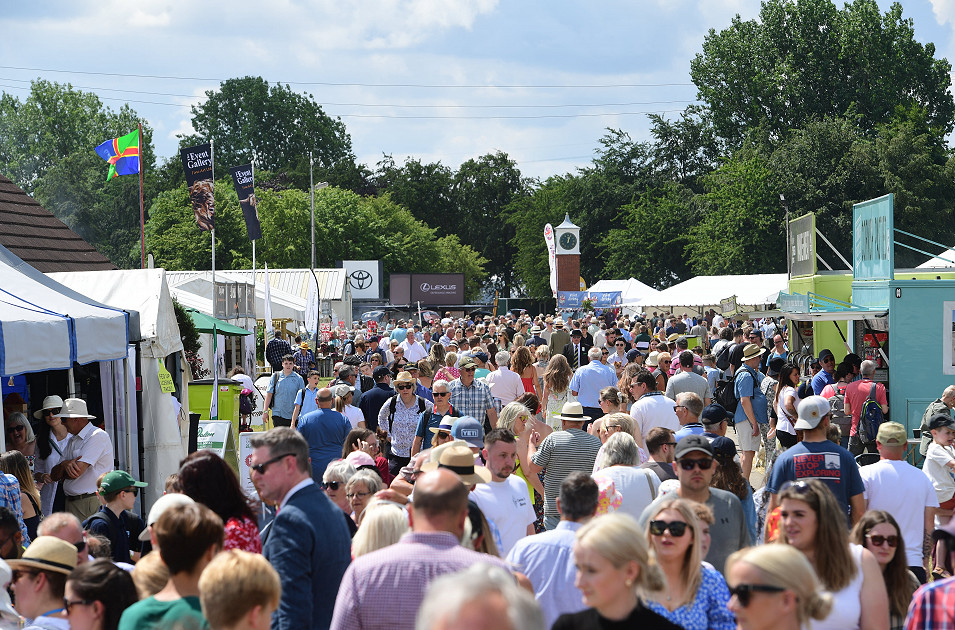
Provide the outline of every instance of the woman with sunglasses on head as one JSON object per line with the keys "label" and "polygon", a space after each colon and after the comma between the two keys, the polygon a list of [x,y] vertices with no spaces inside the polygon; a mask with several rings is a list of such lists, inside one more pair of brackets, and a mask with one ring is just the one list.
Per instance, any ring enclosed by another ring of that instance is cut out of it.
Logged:
{"label": "woman with sunglasses on head", "polygon": [[873,554],[881,569],[889,599],[890,617],[889,630],[903,629],[908,608],[915,590],[920,586],[918,578],[908,569],[904,543],[897,522],[887,511],[871,510],[866,512],[852,530],[849,537],[851,542],[864,547]]}
{"label": "woman with sunglasses on head", "polygon": [[855,628],[863,630],[884,630],[889,624],[889,606],[885,584],[878,564],[872,553],[859,545],[849,543],[845,514],[835,497],[824,482],[814,479],[784,483],[778,495],[780,506],[780,522],[777,542],[790,545],[803,553],[811,563],[824,587],[833,594],[835,605],[826,619],[813,624],[813,630],[843,630]]}
{"label": "woman with sunglasses on head", "polygon": [[648,607],[686,630],[730,630],[735,628],[733,616],[726,607],[730,595],[723,577],[712,566],[703,563],[702,546],[703,540],[701,528],[692,502],[685,499],[664,500],[657,505],[647,524],[647,535],[655,558],[666,578],[666,585],[650,593]]}
{"label": "woman with sunglasses on head", "polygon": [[123,612],[139,599],[135,584],[129,573],[105,559],[99,559],[79,566],[69,574],[65,587],[64,603],[70,630],[117,630]]}
{"label": "woman with sunglasses on head", "polygon": [[580,612],[560,615],[551,630],[598,630],[614,628],[639,628],[643,630],[676,630],[681,627],[648,608],[644,600],[648,592],[663,589],[665,582],[661,570],[649,552],[646,539],[634,520],[621,514],[608,514],[593,519],[578,530],[573,550],[577,570],[575,584],[583,596],[583,601],[589,608]]}
{"label": "woman with sunglasses on head", "polygon": [[812,566],[803,554],[789,546],[770,544],[746,548],[729,555],[726,565],[726,574],[731,596],[727,606],[736,616],[739,630],[800,630],[810,626],[812,620],[823,620],[829,615],[833,604],[832,596],[823,590]]}
{"label": "woman with sunglasses on head", "polygon": [[221,457],[208,450],[201,450],[192,453],[182,460],[179,471],[179,483],[182,493],[209,508],[219,516],[224,524],[224,536],[223,551],[235,548],[254,553],[261,553],[262,547],[257,524],[256,513],[249,498],[239,484],[238,477],[229,465]]}

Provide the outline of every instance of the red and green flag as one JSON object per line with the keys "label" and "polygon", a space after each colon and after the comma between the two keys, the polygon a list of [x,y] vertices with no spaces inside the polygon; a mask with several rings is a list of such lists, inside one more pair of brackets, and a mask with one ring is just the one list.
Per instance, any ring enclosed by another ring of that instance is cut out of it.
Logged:
{"label": "red and green flag", "polygon": [[95,152],[103,159],[109,163],[108,180],[121,175],[138,174],[140,170],[139,131],[135,130],[123,136],[104,142],[95,148]]}

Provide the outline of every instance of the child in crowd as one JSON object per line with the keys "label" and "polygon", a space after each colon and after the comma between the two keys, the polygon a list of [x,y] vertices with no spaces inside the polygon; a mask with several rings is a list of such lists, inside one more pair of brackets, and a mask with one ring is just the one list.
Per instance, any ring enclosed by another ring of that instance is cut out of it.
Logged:
{"label": "child in crowd", "polygon": [[203,613],[211,630],[269,630],[272,614],[278,607],[281,594],[281,586],[279,576],[266,559],[261,555],[234,549],[219,554],[206,568],[199,581],[200,598]]}
{"label": "child in crowd", "polygon": [[[939,413],[930,419],[929,426],[932,436],[932,441],[927,450],[923,471],[933,483],[940,506],[936,510],[936,526],[941,527],[948,523],[955,507],[955,450],[952,446],[955,441],[955,421],[946,413]],[[937,557],[938,546],[933,554],[933,574],[948,577],[936,563],[943,559]]]}

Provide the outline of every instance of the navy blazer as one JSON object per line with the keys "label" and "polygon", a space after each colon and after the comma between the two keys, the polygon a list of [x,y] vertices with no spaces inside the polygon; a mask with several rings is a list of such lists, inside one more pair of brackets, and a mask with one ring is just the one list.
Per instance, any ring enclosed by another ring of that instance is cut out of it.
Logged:
{"label": "navy blazer", "polygon": [[327,629],[330,625],[338,589],[351,558],[351,538],[345,519],[347,515],[327,497],[317,484],[311,484],[295,493],[263,533],[263,554],[279,574],[281,580],[282,594],[279,608],[272,617],[271,630]]}

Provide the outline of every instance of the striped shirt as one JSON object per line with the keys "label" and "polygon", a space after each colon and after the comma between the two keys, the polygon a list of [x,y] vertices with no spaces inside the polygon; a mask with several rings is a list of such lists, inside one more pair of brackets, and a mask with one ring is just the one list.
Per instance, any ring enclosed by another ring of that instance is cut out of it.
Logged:
{"label": "striped shirt", "polygon": [[571,428],[564,431],[556,431],[548,435],[540,444],[531,459],[533,463],[544,468],[544,483],[545,497],[544,514],[548,516],[559,517],[556,502],[562,481],[572,472],[577,471],[591,474],[601,444],[600,439],[577,428]]}

